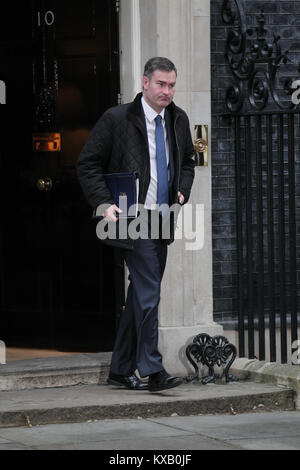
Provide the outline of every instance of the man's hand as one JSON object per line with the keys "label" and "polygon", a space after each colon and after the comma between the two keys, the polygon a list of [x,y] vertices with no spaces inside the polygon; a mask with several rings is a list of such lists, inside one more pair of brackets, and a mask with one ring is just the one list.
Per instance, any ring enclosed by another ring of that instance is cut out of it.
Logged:
{"label": "man's hand", "polygon": [[178,194],[178,199],[180,204],[183,205],[184,203],[184,197],[179,191]]}
{"label": "man's hand", "polygon": [[121,208],[120,210],[115,204],[113,205],[112,205],[106,209],[103,215],[104,218],[108,221],[112,222],[117,222],[118,219],[117,218],[115,214],[116,212],[119,214],[123,213],[122,212]]}

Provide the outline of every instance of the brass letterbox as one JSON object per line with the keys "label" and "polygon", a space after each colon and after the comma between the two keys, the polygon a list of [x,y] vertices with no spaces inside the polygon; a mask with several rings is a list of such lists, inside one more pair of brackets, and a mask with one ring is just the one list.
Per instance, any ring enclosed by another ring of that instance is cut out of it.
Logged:
{"label": "brass letterbox", "polygon": [[37,133],[33,134],[33,151],[36,152],[57,152],[61,150],[61,134],[59,133],[49,133],[44,132],[40,133]]}

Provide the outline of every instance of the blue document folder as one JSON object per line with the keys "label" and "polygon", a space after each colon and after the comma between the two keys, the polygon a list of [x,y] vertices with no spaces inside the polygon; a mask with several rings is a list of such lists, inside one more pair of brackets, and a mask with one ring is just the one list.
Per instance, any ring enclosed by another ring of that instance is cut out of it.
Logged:
{"label": "blue document folder", "polygon": [[[138,209],[139,181],[137,173],[133,172],[126,172],[120,173],[105,174],[104,177],[107,185],[111,193],[113,199],[116,205],[122,210],[122,214],[116,214],[116,217],[121,218],[136,218]],[[93,216],[96,217],[96,211],[95,209]]]}

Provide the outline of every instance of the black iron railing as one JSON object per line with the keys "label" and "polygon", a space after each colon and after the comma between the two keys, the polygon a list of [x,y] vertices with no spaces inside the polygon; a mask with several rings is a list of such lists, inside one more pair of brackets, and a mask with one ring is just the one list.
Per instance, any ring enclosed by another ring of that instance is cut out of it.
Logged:
{"label": "black iron railing", "polygon": [[299,149],[299,143],[295,138],[295,130],[300,124],[300,112],[291,113],[280,111],[269,113],[238,115],[234,116],[236,153],[236,212],[238,267],[239,342],[240,355],[245,355],[245,330],[247,326],[248,338],[248,357],[255,357],[255,330],[258,329],[259,359],[265,359],[265,334],[266,322],[269,329],[270,349],[270,361],[276,361],[276,326],[280,327],[281,363],[287,363],[287,330],[290,326],[292,343],[297,339],[297,248],[296,237],[297,231],[295,173],[295,149]]}
{"label": "black iron railing", "polygon": [[[276,332],[280,331],[280,358],[282,363],[288,362],[288,338],[292,344],[298,337],[298,292],[300,284],[300,270],[297,264],[297,237],[300,225],[297,209],[300,205],[300,196],[297,192],[299,171],[296,158],[300,153],[300,112],[292,97],[295,87],[292,78],[285,79],[283,89],[278,78],[289,59],[288,51],[282,52],[279,35],[265,28],[265,17],[262,10],[257,16],[257,28],[247,29],[244,4],[243,0],[223,0],[222,17],[228,29],[225,56],[234,80],[227,90],[225,100],[229,118],[234,128],[236,173],[236,214],[239,332],[239,356],[246,356],[246,339],[248,344],[247,355],[251,358],[258,357],[263,361],[266,357],[266,329],[269,333],[269,357],[272,363],[278,359]],[[256,331],[258,335],[258,352],[256,348]]]}

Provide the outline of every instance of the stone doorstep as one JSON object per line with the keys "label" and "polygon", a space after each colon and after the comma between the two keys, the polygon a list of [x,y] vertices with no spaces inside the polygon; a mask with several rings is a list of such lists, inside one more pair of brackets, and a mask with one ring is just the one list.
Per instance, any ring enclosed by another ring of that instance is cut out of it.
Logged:
{"label": "stone doorstep", "polygon": [[96,353],[94,354],[87,354],[68,356],[11,361],[4,365],[0,365],[0,391],[25,390],[30,390],[35,389],[72,386],[82,384],[105,384],[110,366],[111,353]]}
{"label": "stone doorstep", "polygon": [[[79,385],[106,384],[106,380],[108,375],[111,357],[111,352],[106,353],[93,353],[68,356],[54,357],[11,361],[4,365],[0,365],[0,391],[27,390],[73,386]],[[296,392],[296,408],[300,409],[300,367],[259,361],[254,359],[242,358],[237,358],[229,371],[236,375],[242,380],[249,380],[273,384],[277,386],[282,386],[290,388]]]}
{"label": "stone doorstep", "polygon": [[242,380],[249,380],[261,383],[271,384],[282,387],[286,387],[292,389],[295,395],[295,409],[300,411],[300,367],[296,365],[294,366],[286,364],[282,364],[262,361],[256,359],[238,358],[233,364],[230,370],[231,373],[238,376]]}
{"label": "stone doorstep", "polygon": [[203,385],[199,382],[194,382],[160,393],[150,393],[146,391],[132,391],[108,385],[83,385],[79,386],[4,392],[0,392],[0,427],[29,427],[47,424],[81,422],[107,419],[142,418],[142,419],[175,415],[182,416],[205,414],[234,414],[246,412],[294,410],[294,394],[292,390],[268,385],[248,382]]}
{"label": "stone doorstep", "polygon": [[[242,380],[237,383],[203,385],[199,382],[188,383],[174,389],[160,393],[138,392],[121,389],[106,384],[111,357],[111,353],[101,353],[7,362],[0,366],[0,427],[15,426],[24,426],[69,422],[81,422],[100,419],[169,416],[173,414],[186,415],[216,413],[237,413],[261,410],[270,410],[295,409],[293,388],[274,385],[254,383]],[[250,379],[249,371],[241,370],[242,379]]]}
{"label": "stone doorstep", "polygon": [[232,373],[240,377],[240,382],[226,384],[221,382],[215,385],[203,385],[199,382],[185,384],[173,390],[157,394],[119,390],[106,384],[112,353],[98,353],[59,357],[13,361],[0,366],[0,426],[26,426],[64,422],[81,422],[95,419],[169,416],[175,413],[179,415],[246,412],[258,410],[261,405],[262,410],[296,409],[300,409],[299,398],[299,368],[261,362],[244,358],[236,360],[231,369]]}

